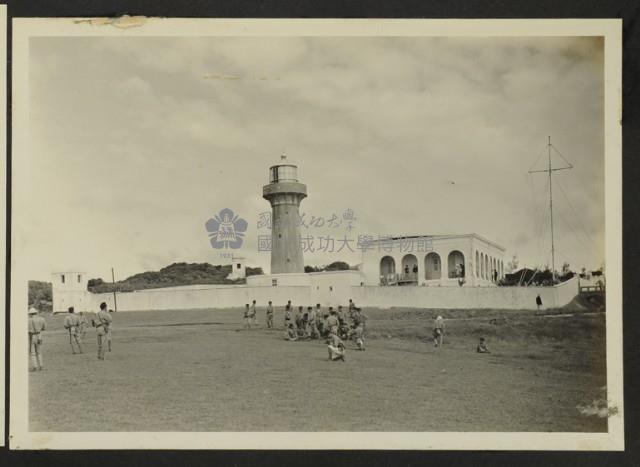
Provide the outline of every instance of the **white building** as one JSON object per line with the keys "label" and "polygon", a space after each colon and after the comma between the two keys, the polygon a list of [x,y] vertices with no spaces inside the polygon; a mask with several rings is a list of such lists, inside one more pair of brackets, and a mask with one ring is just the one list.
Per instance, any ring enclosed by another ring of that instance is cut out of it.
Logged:
{"label": "white building", "polygon": [[363,269],[366,285],[397,286],[413,285],[430,286],[491,286],[504,276],[504,258],[505,248],[474,233],[461,235],[407,236],[371,240],[363,250]]}
{"label": "white building", "polygon": [[226,278],[232,280],[244,279],[246,276],[246,258],[242,257],[237,257],[233,256],[232,259],[232,270]]}
{"label": "white building", "polygon": [[[255,299],[260,307],[271,301],[278,307],[290,300],[294,305],[311,306],[318,303],[324,306],[346,305],[351,297],[358,305],[375,307],[536,309],[535,298],[540,294],[546,306],[557,307],[567,304],[577,293],[577,279],[552,287],[495,287],[498,280],[504,276],[504,247],[476,234],[454,235],[420,235],[373,239],[366,244],[358,270],[305,273],[299,231],[295,221],[300,202],[306,195],[306,186],[298,182],[295,164],[283,163],[270,169],[269,184],[263,187],[263,195],[271,204],[276,226],[272,231],[271,274],[246,277],[245,258],[233,257],[230,279],[246,278],[246,284],[202,285],[142,290],[117,294],[118,310],[127,311],[222,308],[239,307]],[[115,309],[114,293],[88,293],[86,273],[72,271],[53,273],[53,311],[62,312],[72,305],[78,311],[96,310],[102,300]]]}
{"label": "white building", "polygon": [[76,312],[85,311],[90,311],[92,306],[91,299],[87,289],[88,281],[87,273],[79,270],[69,269],[67,270],[52,273],[52,293],[53,303],[52,307],[53,313],[63,312],[67,312],[69,307],[73,306]]}

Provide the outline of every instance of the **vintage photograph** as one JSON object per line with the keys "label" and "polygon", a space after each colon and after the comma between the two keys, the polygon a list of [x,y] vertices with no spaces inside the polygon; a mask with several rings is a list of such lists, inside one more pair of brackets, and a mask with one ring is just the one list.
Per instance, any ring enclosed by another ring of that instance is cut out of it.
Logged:
{"label": "vintage photograph", "polygon": [[[11,430],[15,448],[68,447],[97,449],[96,432],[118,446],[224,448],[224,433],[235,447],[348,447],[432,449],[621,449],[622,409],[619,196],[620,137],[615,114],[618,108],[620,25],[617,21],[551,22],[539,31],[509,22],[448,22],[450,34],[438,21],[187,21],[122,18],[118,20],[21,20],[14,22],[14,172]],[[133,442],[127,432],[156,433]],[[375,444],[382,433],[390,434],[388,445]]]}

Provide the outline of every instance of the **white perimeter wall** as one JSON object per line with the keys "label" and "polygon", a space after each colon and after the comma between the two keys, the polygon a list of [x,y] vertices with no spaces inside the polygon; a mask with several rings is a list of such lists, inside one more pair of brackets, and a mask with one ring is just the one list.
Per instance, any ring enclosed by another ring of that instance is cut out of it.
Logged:
{"label": "white perimeter wall", "polygon": [[[255,299],[259,306],[265,306],[270,299],[276,306],[284,306],[289,299],[294,306],[320,303],[324,306],[346,305],[350,297],[358,306],[383,308],[400,307],[455,309],[536,309],[535,298],[540,293],[544,308],[562,307],[570,302],[578,293],[578,279],[574,278],[555,287],[457,287],[390,286],[386,287],[338,283],[330,292],[328,288],[332,278],[328,274],[310,286],[196,286],[145,290],[117,295],[118,311],[136,311],[155,310],[241,307]],[[113,309],[113,294],[92,294],[88,292],[84,302],[91,306],[86,310],[76,305],[77,311],[96,311],[103,300]]]}
{"label": "white perimeter wall", "polygon": [[[213,287],[202,286],[190,288],[172,288],[143,290],[134,292],[117,294],[117,311],[145,311],[150,310],[220,308],[241,307],[255,299],[259,305],[264,307],[270,299],[277,306],[284,306],[289,299],[294,305],[310,303],[309,296],[310,288],[306,286],[265,286],[249,287],[245,286]],[[101,302],[106,302],[109,308],[114,308],[112,292],[102,294],[91,294],[93,304],[93,310],[97,310]]]}
{"label": "white perimeter wall", "polygon": [[578,282],[576,277],[555,287],[442,287],[400,286],[379,287],[373,286],[353,287],[351,293],[354,300],[358,306],[367,306],[383,308],[400,307],[455,309],[481,309],[485,308],[500,309],[536,309],[535,298],[539,294],[543,303],[543,308],[552,308],[561,307],[569,303],[578,293]]}

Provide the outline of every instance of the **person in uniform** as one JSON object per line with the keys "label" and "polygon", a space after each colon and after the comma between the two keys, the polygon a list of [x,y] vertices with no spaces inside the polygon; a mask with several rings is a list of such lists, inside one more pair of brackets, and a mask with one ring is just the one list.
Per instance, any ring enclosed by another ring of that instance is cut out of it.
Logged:
{"label": "person in uniform", "polygon": [[[80,321],[78,317],[74,312],[74,307],[68,307],[68,315],[65,317],[63,325],[68,332],[69,336],[69,340],[72,352],[72,354],[83,353],[82,345],[81,340],[79,333]],[[76,347],[79,350],[76,353]]]}
{"label": "person in uniform", "polygon": [[328,317],[329,319],[329,314],[325,312],[322,318],[319,323],[319,328],[321,335],[321,337],[328,337],[329,333],[329,327],[327,323]]}
{"label": "person in uniform", "polygon": [[542,300],[539,294],[536,297],[536,303],[537,309],[539,312],[541,305],[542,307]]}
{"label": "person in uniform", "polygon": [[98,348],[98,360],[104,360],[105,350],[105,340],[112,322],[112,318],[107,309],[107,304],[103,301],[100,305],[100,309],[93,321],[93,325],[96,329]]}
{"label": "person in uniform", "polygon": [[269,301],[266,310],[266,320],[267,328],[273,328],[273,321],[274,311],[272,303],[272,301]]}
{"label": "person in uniform", "polygon": [[327,328],[328,332],[328,334],[338,334],[339,326],[339,320],[334,309],[331,307],[329,307],[329,316],[326,321]]}
{"label": "person in uniform", "polygon": [[[111,322],[108,327],[106,333],[105,337],[106,337],[107,348],[108,352],[112,352],[112,337],[113,323]],[[108,311],[110,315],[114,312],[111,308]]]}
{"label": "person in uniform", "polygon": [[354,336],[358,350],[364,351],[366,350],[365,346],[364,331],[362,324],[359,324],[354,330]]}
{"label": "person in uniform", "polygon": [[29,371],[43,370],[44,368],[43,364],[42,345],[42,333],[46,328],[46,323],[43,317],[38,315],[38,310],[32,306],[28,311],[29,316],[28,323],[29,344],[30,366]]}
{"label": "person in uniform", "polygon": [[79,319],[78,334],[80,338],[81,341],[85,341],[84,340],[86,333],[86,329],[89,325],[85,312],[80,311],[82,312],[79,312]]}
{"label": "person in uniform", "polygon": [[434,322],[433,336],[434,346],[436,347],[440,347],[443,345],[444,325],[444,321],[442,316],[438,315]]}
{"label": "person in uniform", "polygon": [[365,351],[364,328],[364,320],[354,320],[353,328],[349,330],[348,337],[353,339],[356,343],[358,350]]}
{"label": "person in uniform", "polygon": [[252,302],[251,309],[251,313],[252,323],[255,327],[256,326],[258,325],[257,319],[256,300],[253,300]]}
{"label": "person in uniform", "polygon": [[480,337],[478,346],[477,347],[477,353],[490,353],[486,345],[485,339],[484,337]]}
{"label": "person in uniform", "polygon": [[300,332],[303,326],[303,321],[302,323],[303,317],[303,307],[299,306],[297,311],[295,315],[295,323],[296,327],[298,330],[298,332]]}
{"label": "person in uniform", "polygon": [[356,313],[357,308],[355,305],[355,304],[352,299],[349,299],[348,310],[349,319],[352,321],[354,321],[354,317]]}
{"label": "person in uniform", "polygon": [[317,325],[317,316],[315,310],[310,305],[307,309],[308,319],[308,325],[310,337],[313,339],[317,339],[319,336],[319,331]]}
{"label": "person in uniform", "polygon": [[362,308],[356,308],[356,317],[357,323],[362,325],[363,331],[364,332],[366,332],[366,325],[368,318],[366,314],[362,311]]}
{"label": "person in uniform", "polygon": [[285,340],[292,341],[296,341],[299,339],[298,338],[293,322],[289,322],[285,331]]}
{"label": "person in uniform", "polygon": [[245,306],[244,315],[243,313],[244,324],[244,328],[247,329],[251,329],[251,321],[252,323],[250,306],[248,303]]}
{"label": "person in uniform", "polygon": [[285,330],[289,328],[289,324],[293,323],[292,322],[293,316],[292,318],[291,302],[289,301],[285,308],[284,321]]}
{"label": "person in uniform", "polygon": [[345,360],[345,347],[343,342],[337,334],[331,333],[327,341],[328,346],[328,350],[329,360],[332,361],[340,360],[344,362]]}

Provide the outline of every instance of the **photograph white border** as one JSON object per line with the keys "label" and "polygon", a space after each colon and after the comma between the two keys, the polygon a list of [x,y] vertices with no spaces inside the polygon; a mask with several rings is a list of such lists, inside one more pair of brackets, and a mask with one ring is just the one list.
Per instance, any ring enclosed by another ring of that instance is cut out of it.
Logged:
{"label": "photograph white border", "polygon": [[[622,69],[622,21],[618,19],[524,19],[513,20],[335,19],[185,19],[127,18],[118,20],[77,18],[13,18],[12,158],[13,170],[11,296],[10,449],[271,449],[448,450],[624,450],[624,439],[622,349],[622,155],[621,151]],[[605,433],[471,432],[255,432],[154,432],[99,432],[28,432],[28,419],[27,316],[28,301],[26,287],[29,276],[29,265],[19,262],[26,247],[19,233],[27,208],[25,189],[28,182],[29,120],[29,38],[49,36],[343,36],[452,36],[501,37],[524,36],[605,36],[605,222],[607,289],[606,309],[607,385],[609,404],[619,410],[609,418],[609,431]]]}
{"label": "photograph white border", "polygon": [[[7,181],[6,150],[6,101],[7,94],[6,90],[7,36],[7,5],[0,5],[0,105],[3,110],[0,120],[0,150],[3,155],[0,165],[1,193],[0,200],[2,204],[0,218],[0,244],[4,253],[0,259],[0,303],[4,306],[6,298],[6,225],[7,218],[5,206],[6,206]],[[6,332],[4,315],[0,320],[0,376],[4,383],[6,374],[5,361],[5,346]],[[0,407],[0,446],[5,446],[5,407],[4,402]],[[3,403],[5,399],[5,385],[0,383],[0,399]]]}

